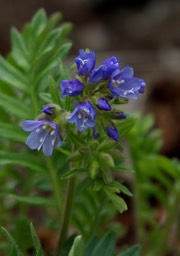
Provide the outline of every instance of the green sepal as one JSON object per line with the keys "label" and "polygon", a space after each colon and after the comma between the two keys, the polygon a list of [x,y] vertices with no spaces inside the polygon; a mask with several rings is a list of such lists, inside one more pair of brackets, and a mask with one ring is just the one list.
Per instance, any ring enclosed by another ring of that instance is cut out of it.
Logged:
{"label": "green sepal", "polygon": [[99,165],[98,161],[94,160],[91,165],[90,167],[89,174],[92,180],[93,179],[94,180],[98,174],[99,170]]}
{"label": "green sepal", "polygon": [[110,154],[103,152],[99,154],[100,166],[102,163],[102,166],[114,167],[115,166],[114,161],[114,160]]}

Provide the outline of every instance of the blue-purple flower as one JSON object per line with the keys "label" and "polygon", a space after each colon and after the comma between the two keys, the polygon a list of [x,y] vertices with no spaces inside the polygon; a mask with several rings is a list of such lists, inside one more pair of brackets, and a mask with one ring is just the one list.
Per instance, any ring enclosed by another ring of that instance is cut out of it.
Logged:
{"label": "blue-purple flower", "polygon": [[113,125],[115,124],[110,125],[106,126],[106,131],[109,137],[110,137],[116,141],[120,140],[119,139],[119,136],[117,128]]}
{"label": "blue-purple flower", "polygon": [[88,101],[86,102],[80,102],[76,107],[69,117],[67,119],[69,123],[75,123],[77,127],[77,128],[80,132],[84,131],[89,127],[93,127],[95,126],[95,122],[96,112],[94,108],[90,102]]}
{"label": "blue-purple flower", "polygon": [[96,59],[95,52],[93,50],[85,51],[82,49],[80,49],[79,52],[79,56],[74,59],[77,65],[78,73],[78,74],[82,76],[86,76],[89,75],[89,74],[95,66]]}
{"label": "blue-purple flower", "polygon": [[93,70],[89,78],[89,83],[97,83],[101,80],[106,80],[110,78],[112,73],[117,69],[119,69],[120,66],[119,61],[116,57],[112,56],[103,62],[98,68]]}
{"label": "blue-purple flower", "polygon": [[46,114],[51,115],[53,114],[53,109],[56,107],[53,106],[45,105],[42,110],[42,112]]}
{"label": "blue-purple flower", "polygon": [[25,131],[27,131],[31,132],[26,141],[27,146],[31,149],[33,150],[38,149],[39,151],[42,147],[43,152],[45,156],[50,157],[52,154],[54,149],[57,147],[61,146],[62,140],[61,142],[60,134],[58,126],[54,123],[48,120],[27,120],[23,121],[22,126]]}
{"label": "blue-purple flower", "polygon": [[134,72],[133,68],[127,66],[121,70],[117,70],[112,73],[111,79],[109,84],[108,87],[111,93],[116,96],[125,98],[130,99],[137,99],[139,94],[144,92],[145,83],[144,80],[134,77],[133,78]]}
{"label": "blue-purple flower", "polygon": [[139,93],[144,93],[146,84],[144,80],[142,79],[140,79],[140,82],[141,86],[139,90]]}
{"label": "blue-purple flower", "polygon": [[102,110],[110,111],[111,109],[111,107],[108,101],[104,98],[99,98],[98,101],[97,107]]}
{"label": "blue-purple flower", "polygon": [[82,92],[84,87],[82,83],[76,79],[72,79],[74,80],[62,80],[61,84],[60,85],[60,86],[62,90],[62,94],[63,98],[65,96],[73,96],[80,95]]}

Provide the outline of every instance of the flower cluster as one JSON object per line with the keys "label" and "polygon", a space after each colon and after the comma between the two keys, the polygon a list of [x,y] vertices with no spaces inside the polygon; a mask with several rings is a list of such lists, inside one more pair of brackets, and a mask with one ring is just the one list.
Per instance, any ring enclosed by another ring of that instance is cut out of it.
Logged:
{"label": "flower cluster", "polygon": [[[25,131],[31,132],[25,143],[32,149],[42,149],[45,156],[50,156],[55,148],[61,145],[61,138],[59,128],[63,126],[62,117],[66,116],[66,123],[74,123],[79,131],[82,132],[91,126],[94,138],[98,138],[99,135],[102,129],[107,133],[107,135],[116,141],[119,140],[118,130],[115,125],[116,121],[127,117],[125,114],[113,107],[123,101],[128,101],[128,99],[137,99],[139,94],[144,92],[145,84],[144,80],[134,77],[134,69],[128,66],[121,69],[119,60],[113,56],[105,60],[99,67],[95,68],[96,58],[94,51],[81,49],[78,56],[74,59],[77,66],[77,71],[75,79],[65,80],[61,81],[60,86],[62,93],[62,97],[72,97],[76,96],[79,102],[70,115],[65,108],[57,111],[61,107],[53,105],[47,105],[43,107],[42,114],[35,120],[27,120],[23,122],[22,126]],[[65,115],[61,113],[66,113]]]}
{"label": "flower cluster", "polygon": [[[96,58],[94,51],[90,50],[84,51],[82,48],[79,52],[79,56],[74,59],[78,70],[76,79],[68,80],[63,80],[60,85],[62,92],[62,96],[74,96],[81,95],[81,100],[72,113],[68,118],[68,123],[75,123],[79,131],[83,131],[90,127],[94,127],[93,132],[94,137],[97,138],[98,134],[96,126],[102,126],[102,121],[105,125],[105,129],[108,135],[115,140],[119,139],[118,132],[113,121],[114,112],[111,105],[114,100],[119,101],[123,98],[126,99],[137,99],[139,94],[144,92],[145,84],[144,80],[134,77],[134,71],[132,67],[127,66],[120,70],[120,63],[118,59],[113,56],[107,59],[97,68],[95,68]],[[121,113],[116,113],[116,117],[123,118],[126,116],[124,114],[122,117]],[[103,112],[109,111],[109,115],[104,115],[107,117],[103,119]]]}

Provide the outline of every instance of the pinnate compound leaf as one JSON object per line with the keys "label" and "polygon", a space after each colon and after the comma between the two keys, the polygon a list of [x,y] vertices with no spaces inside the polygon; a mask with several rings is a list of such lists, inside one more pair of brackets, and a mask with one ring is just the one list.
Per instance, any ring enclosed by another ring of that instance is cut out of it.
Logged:
{"label": "pinnate compound leaf", "polygon": [[40,241],[37,234],[35,229],[32,223],[30,225],[30,229],[31,235],[33,242],[36,252],[36,256],[43,256],[43,253]]}
{"label": "pinnate compound leaf", "polygon": [[140,256],[141,249],[139,245],[135,245],[130,248],[119,254],[117,255],[120,256]]}
{"label": "pinnate compound leaf", "polygon": [[92,253],[92,256],[113,256],[114,254],[115,245],[116,241],[115,233],[111,231],[112,232],[109,232],[103,236],[103,237],[95,247]]}
{"label": "pinnate compound leaf", "polygon": [[77,236],[74,240],[74,242],[72,246],[68,255],[69,256],[83,256],[84,254],[84,246],[82,240],[82,236]]}
{"label": "pinnate compound leaf", "polygon": [[7,238],[11,244],[16,253],[16,256],[23,256],[23,254],[18,245],[13,237],[5,228],[1,227],[1,228],[5,234]]}

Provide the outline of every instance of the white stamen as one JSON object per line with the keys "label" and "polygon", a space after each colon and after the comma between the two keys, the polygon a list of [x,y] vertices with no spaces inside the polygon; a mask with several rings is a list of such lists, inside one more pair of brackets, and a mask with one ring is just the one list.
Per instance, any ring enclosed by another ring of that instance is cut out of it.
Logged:
{"label": "white stamen", "polygon": [[126,81],[123,79],[119,81],[117,81],[118,84],[122,84]]}
{"label": "white stamen", "polygon": [[40,143],[42,143],[44,139],[42,136],[40,139]]}
{"label": "white stamen", "polygon": [[85,117],[84,119],[84,123],[86,123],[88,121],[88,117]]}
{"label": "white stamen", "polygon": [[69,93],[72,93],[74,91],[70,88],[68,88],[65,90]]}
{"label": "white stamen", "polygon": [[45,130],[46,129],[46,125],[44,125],[41,127]]}
{"label": "white stamen", "polygon": [[53,139],[51,143],[52,143],[52,145],[53,147],[55,143],[55,139]]}
{"label": "white stamen", "polygon": [[56,130],[52,130],[50,134],[50,135],[54,135],[55,131]]}
{"label": "white stamen", "polygon": [[82,116],[79,112],[78,114],[78,118],[81,119],[82,117]]}
{"label": "white stamen", "polygon": [[40,130],[40,128],[37,128],[36,131],[37,134]]}

